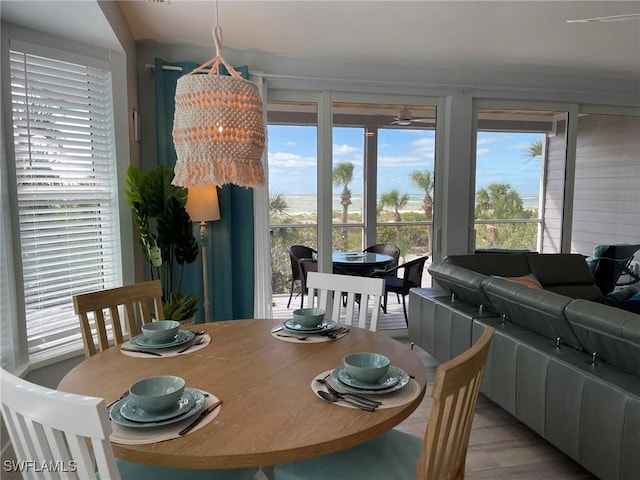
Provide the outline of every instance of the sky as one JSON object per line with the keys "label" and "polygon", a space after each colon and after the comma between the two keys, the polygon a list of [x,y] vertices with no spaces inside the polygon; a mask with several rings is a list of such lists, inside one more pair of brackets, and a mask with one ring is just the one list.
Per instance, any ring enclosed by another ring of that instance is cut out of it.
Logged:
{"label": "sky", "polygon": [[[520,194],[538,194],[540,186],[541,158],[527,159],[524,153],[527,145],[533,140],[544,138],[543,134],[510,132],[479,132],[477,142],[477,167],[476,190],[486,187],[491,182],[510,183]],[[316,144],[316,126],[279,126],[269,125],[268,130],[269,184],[271,192],[295,195],[316,194]],[[431,130],[379,129],[378,134],[378,194],[386,193],[395,188],[402,193],[421,194],[421,190],[411,183],[410,175],[413,170],[434,170],[435,132]],[[336,127],[333,131],[333,157],[334,165],[340,162],[352,162],[354,166],[354,177],[350,186],[353,195],[362,195],[363,183],[363,159],[364,143],[363,128]],[[337,196],[342,188],[334,185],[333,192]]]}

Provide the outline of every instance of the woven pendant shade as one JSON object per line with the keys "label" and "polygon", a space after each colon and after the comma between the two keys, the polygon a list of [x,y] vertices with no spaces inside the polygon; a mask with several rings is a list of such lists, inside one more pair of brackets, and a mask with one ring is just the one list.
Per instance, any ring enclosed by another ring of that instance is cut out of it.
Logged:
{"label": "woven pendant shade", "polygon": [[[200,186],[208,184],[222,185],[228,183],[249,187],[263,186],[265,182],[262,162],[265,140],[262,100],[255,84],[245,79],[225,61],[221,54],[221,27],[215,26],[214,34],[217,56],[178,80],[175,97],[175,112],[173,128],[173,139],[177,157],[173,184],[186,187]],[[230,75],[220,75],[218,71],[220,64],[225,65]],[[199,72],[210,66],[209,74]]]}

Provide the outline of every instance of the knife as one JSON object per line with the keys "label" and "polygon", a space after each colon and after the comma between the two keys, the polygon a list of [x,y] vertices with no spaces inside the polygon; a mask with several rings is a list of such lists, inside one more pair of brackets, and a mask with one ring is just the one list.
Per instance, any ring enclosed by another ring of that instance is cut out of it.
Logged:
{"label": "knife", "polygon": [[161,356],[163,355],[157,352],[150,351],[146,351],[128,348],[126,347],[119,348],[123,351],[146,354],[163,357]]}
{"label": "knife", "polygon": [[181,436],[187,433],[201,422],[206,416],[212,412],[219,406],[222,404],[222,400],[219,400],[208,407],[191,423],[179,432],[180,437]]}

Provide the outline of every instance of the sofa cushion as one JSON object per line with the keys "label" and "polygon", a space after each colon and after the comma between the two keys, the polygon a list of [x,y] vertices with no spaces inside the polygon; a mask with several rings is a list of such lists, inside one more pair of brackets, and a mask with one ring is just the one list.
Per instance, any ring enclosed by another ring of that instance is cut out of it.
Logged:
{"label": "sofa cushion", "polygon": [[583,256],[578,254],[542,254],[526,256],[530,267],[531,273],[535,275],[546,290],[573,298],[581,298],[596,301],[602,297],[602,293],[595,284],[595,280]]}
{"label": "sofa cushion", "polygon": [[478,255],[455,255],[447,257],[444,262],[459,266],[486,275],[493,275],[505,277],[510,276],[523,276],[528,275],[531,271],[527,258],[539,256],[536,254],[529,254],[525,255],[513,254],[482,254]]}
{"label": "sofa cushion", "polygon": [[595,352],[599,358],[610,364],[631,372],[640,375],[640,316],[631,312],[588,301],[578,299],[572,301],[565,310],[566,315],[580,341],[586,350],[591,353]]}
{"label": "sofa cushion", "polygon": [[595,280],[583,256],[578,254],[539,254],[541,255],[524,256],[528,261],[531,273],[535,275],[544,286],[565,285],[591,285],[595,284]]}

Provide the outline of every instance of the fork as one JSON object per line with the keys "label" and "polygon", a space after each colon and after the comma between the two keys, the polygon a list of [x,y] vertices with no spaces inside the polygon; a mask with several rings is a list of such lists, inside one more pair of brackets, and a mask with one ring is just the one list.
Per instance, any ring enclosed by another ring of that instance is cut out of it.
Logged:
{"label": "fork", "polygon": [[189,349],[194,346],[201,345],[203,342],[204,344],[205,338],[202,336],[196,340],[196,341],[177,351],[177,353],[182,353],[186,352]]}
{"label": "fork", "polygon": [[295,338],[301,341],[307,340],[308,338],[308,336],[304,336],[292,335],[276,333],[276,336],[290,338]]}

